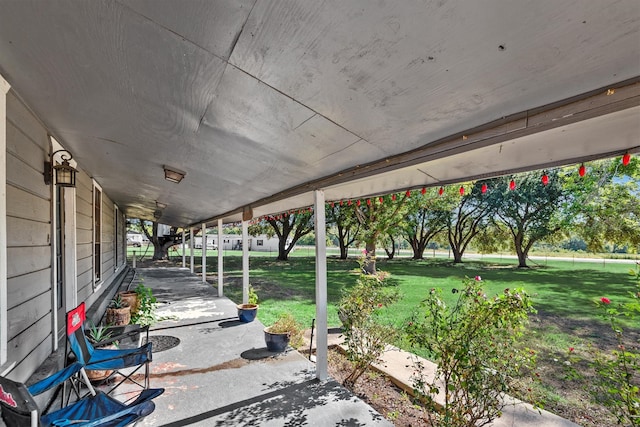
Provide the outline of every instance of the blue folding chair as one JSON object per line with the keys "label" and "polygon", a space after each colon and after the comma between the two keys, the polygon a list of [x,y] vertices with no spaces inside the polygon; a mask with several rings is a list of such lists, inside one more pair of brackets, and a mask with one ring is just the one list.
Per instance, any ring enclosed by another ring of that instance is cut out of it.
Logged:
{"label": "blue folding chair", "polygon": [[163,393],[165,389],[146,389],[131,404],[124,404],[109,396],[99,391],[95,395],[90,395],[56,411],[42,415],[33,396],[52,388],[56,387],[71,377],[78,374],[83,368],[80,363],[74,363],[63,370],[28,387],[20,383],[0,376],[0,398],[1,416],[7,427],[29,427],[72,426],[93,427],[100,426],[121,427],[129,425],[152,413],[156,407],[152,399]]}
{"label": "blue folding chair", "polygon": [[[97,349],[93,347],[85,335],[84,326],[86,319],[85,306],[84,301],[76,308],[67,313],[67,333],[68,343],[77,361],[87,370],[104,370],[113,371],[104,381],[114,378],[118,375],[122,377],[106,394],[111,394],[118,386],[128,380],[145,389],[149,389],[149,364],[152,360],[152,344],[149,342],[137,348],[127,349]],[[144,381],[140,382],[133,376],[144,366]],[[90,391],[94,394],[88,379],[86,383]],[[124,372],[125,368],[134,368]]]}

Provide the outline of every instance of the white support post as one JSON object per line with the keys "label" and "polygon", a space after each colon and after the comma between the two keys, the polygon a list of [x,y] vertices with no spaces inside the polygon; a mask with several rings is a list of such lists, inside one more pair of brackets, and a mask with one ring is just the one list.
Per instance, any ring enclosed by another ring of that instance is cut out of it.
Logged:
{"label": "white support post", "polygon": [[190,229],[190,271],[193,275],[194,271],[194,230],[192,226]]}
{"label": "white support post", "polygon": [[206,223],[202,223],[202,282],[206,284],[206,260],[207,244]]}
{"label": "white support post", "polygon": [[224,295],[223,274],[223,223],[222,219],[218,219],[217,227],[218,229],[218,297],[222,297]]}
{"label": "white support post", "polygon": [[328,376],[328,330],[327,307],[327,276],[326,253],[326,230],[325,207],[325,198],[323,190],[316,190],[314,193],[315,210],[314,221],[316,241],[316,340],[316,378],[321,381],[327,380]]}
{"label": "white support post", "polygon": [[185,241],[186,233],[184,227],[182,230],[182,267],[185,268],[186,266],[186,245]]}
{"label": "white support post", "polygon": [[7,160],[6,149],[6,93],[10,90],[10,85],[0,75],[0,365],[7,363],[7,342],[8,338],[7,315],[7,236],[6,183]]}
{"label": "white support post", "polygon": [[243,274],[243,297],[242,304],[248,304],[249,286],[249,263],[248,240],[248,221],[242,220],[242,246],[243,256],[242,260]]}

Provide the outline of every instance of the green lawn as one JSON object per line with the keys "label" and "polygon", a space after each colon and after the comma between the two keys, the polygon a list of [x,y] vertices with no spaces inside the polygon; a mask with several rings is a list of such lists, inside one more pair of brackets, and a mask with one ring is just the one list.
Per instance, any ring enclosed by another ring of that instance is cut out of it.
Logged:
{"label": "green lawn", "polygon": [[[524,287],[533,297],[536,309],[564,317],[598,320],[593,300],[606,296],[614,302],[627,300],[632,284],[628,271],[634,266],[630,264],[574,263],[567,261],[548,261],[546,265],[528,269],[517,269],[514,260],[486,259],[482,261],[468,261],[460,265],[456,265],[447,260],[435,258],[423,261],[413,261],[408,259],[378,260],[378,269],[390,272],[402,295],[402,299],[385,313],[384,319],[400,326],[432,287],[442,288],[452,302],[455,295],[449,290],[460,286],[463,277],[480,275],[485,283],[487,294],[492,295],[508,288]],[[263,323],[270,324],[280,312],[290,312],[305,325],[310,325],[315,313],[315,258],[300,256],[291,257],[287,262],[276,262],[272,257],[252,254],[250,260],[250,280],[259,295],[261,306],[259,316]],[[339,325],[336,309],[342,290],[353,285],[357,278],[357,263],[355,259],[343,260],[329,258],[327,262],[328,279],[329,325]],[[226,256],[225,261],[225,275],[241,277],[241,256]],[[224,293],[234,301],[241,300],[241,287],[228,285]],[[208,260],[208,271],[217,271],[217,259],[212,255]]]}

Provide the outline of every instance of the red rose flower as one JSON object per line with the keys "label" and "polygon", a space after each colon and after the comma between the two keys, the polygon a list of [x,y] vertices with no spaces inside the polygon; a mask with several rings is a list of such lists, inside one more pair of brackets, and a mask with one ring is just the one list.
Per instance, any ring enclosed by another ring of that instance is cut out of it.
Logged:
{"label": "red rose flower", "polygon": [[606,298],[607,297],[602,297],[601,300],[601,302],[605,304],[609,304],[611,303],[610,299]]}

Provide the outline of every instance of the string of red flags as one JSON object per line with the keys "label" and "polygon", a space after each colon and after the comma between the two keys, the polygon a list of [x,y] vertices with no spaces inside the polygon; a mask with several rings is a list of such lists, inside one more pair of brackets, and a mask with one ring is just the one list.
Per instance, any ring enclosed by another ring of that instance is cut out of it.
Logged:
{"label": "string of red flags", "polygon": [[[351,206],[354,204],[359,207],[364,203],[370,207],[376,204],[383,205],[386,195],[381,195],[377,196],[360,199],[345,199],[337,201],[330,201],[326,203],[327,207],[335,208],[337,206]],[[308,212],[313,212],[313,206],[290,210],[285,212],[262,216],[251,221],[250,224],[256,224],[262,221],[280,221],[285,219],[294,214],[302,214]],[[540,177],[540,181],[543,186],[547,186],[551,180],[545,169]],[[628,166],[631,161],[631,153],[625,152],[620,161],[623,166]],[[585,177],[588,171],[585,164],[581,163],[577,171],[580,178]],[[508,185],[509,191],[515,191],[517,187],[516,179],[511,179]],[[489,190],[488,183],[482,183],[480,190],[481,194],[487,194]],[[402,193],[390,193],[391,200],[395,202]],[[461,197],[466,193],[465,186],[461,185],[458,189],[458,192]],[[443,196],[445,192],[445,186],[440,186],[437,191],[438,196]],[[405,198],[412,198],[412,189],[407,189],[404,194]],[[422,196],[427,195],[427,187],[423,186],[419,191]],[[416,188],[416,195],[418,191]]]}

